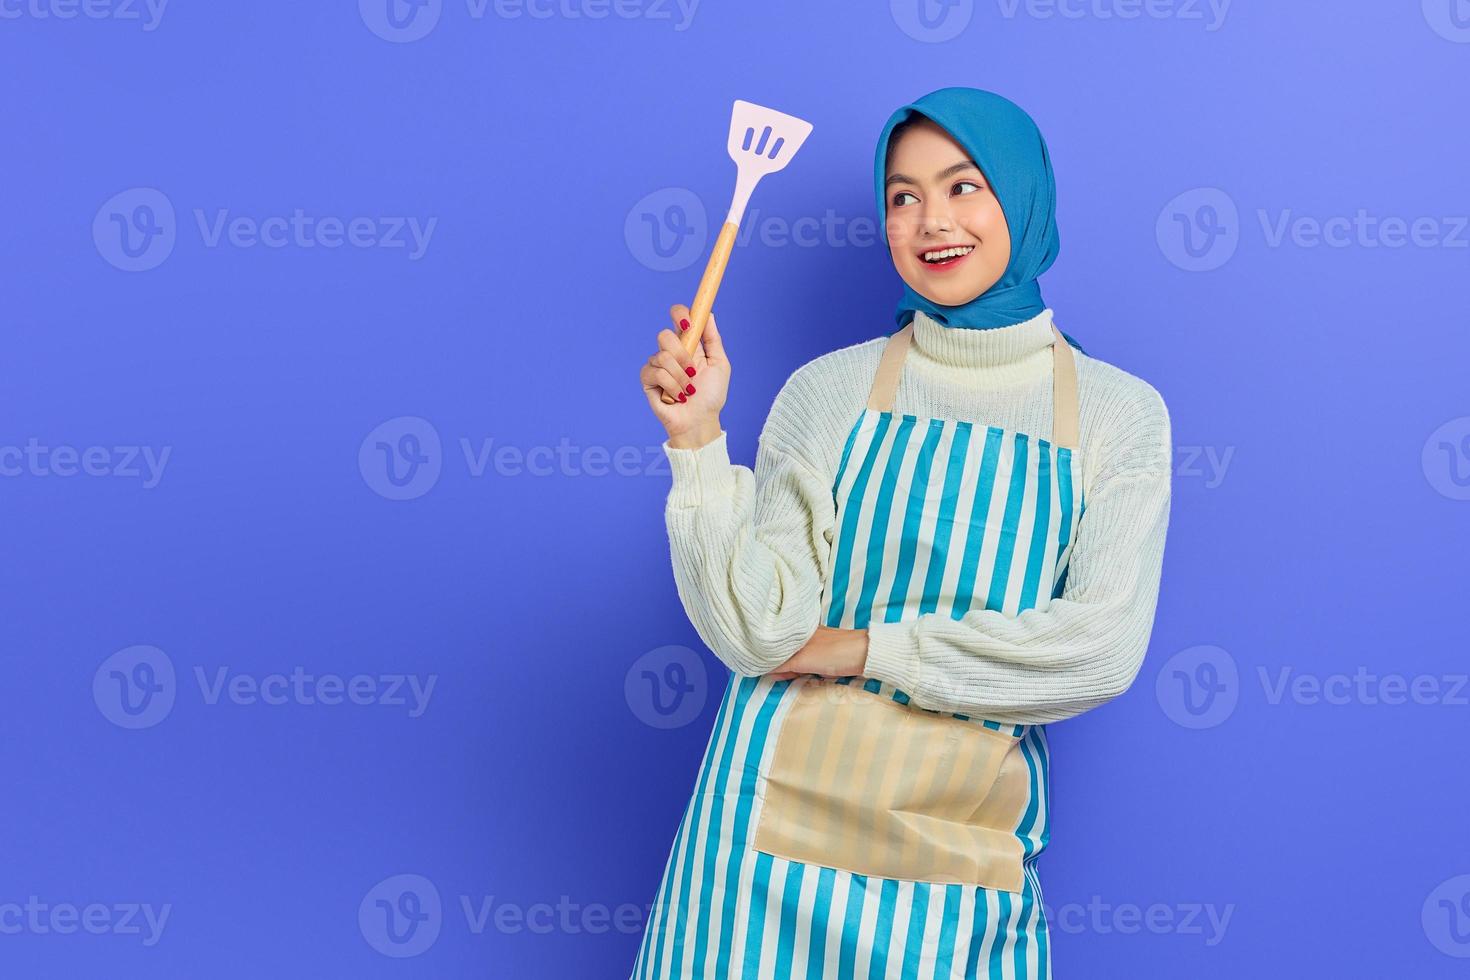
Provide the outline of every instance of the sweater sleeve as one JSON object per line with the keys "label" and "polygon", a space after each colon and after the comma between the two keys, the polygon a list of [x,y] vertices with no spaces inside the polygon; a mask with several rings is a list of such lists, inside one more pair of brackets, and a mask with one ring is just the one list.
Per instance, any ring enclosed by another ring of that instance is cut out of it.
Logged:
{"label": "sweater sleeve", "polygon": [[903,622],[870,625],[868,659],[863,673],[905,690],[920,707],[971,714],[1011,724],[1039,724],[1073,717],[1123,694],[1137,676],[1150,638],[1158,595],[1171,495],[1171,433],[1167,409],[1158,393],[1149,387],[1150,398],[1122,427],[1119,443],[1105,449],[1078,525],[1063,595],[1043,609],[1030,609],[1010,617],[996,610],[972,610],[960,619],[931,613]]}
{"label": "sweater sleeve", "polygon": [[664,508],[674,575],[681,603],[701,639],[731,670],[744,675],[768,674],[800,649],[817,629],[820,614],[821,580],[836,513],[829,484],[800,451],[775,434],[791,427],[775,425],[787,408],[779,394],[759,441],[754,470],[729,461],[726,433],[698,449],[677,449],[664,442],[674,479]]}

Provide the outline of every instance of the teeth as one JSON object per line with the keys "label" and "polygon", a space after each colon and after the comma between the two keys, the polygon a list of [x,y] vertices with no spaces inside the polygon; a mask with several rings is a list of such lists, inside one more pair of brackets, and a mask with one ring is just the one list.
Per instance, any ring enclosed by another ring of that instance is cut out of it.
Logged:
{"label": "teeth", "polygon": [[967,254],[973,250],[973,246],[965,246],[924,253],[922,257],[924,261],[929,262],[941,261],[951,257]]}

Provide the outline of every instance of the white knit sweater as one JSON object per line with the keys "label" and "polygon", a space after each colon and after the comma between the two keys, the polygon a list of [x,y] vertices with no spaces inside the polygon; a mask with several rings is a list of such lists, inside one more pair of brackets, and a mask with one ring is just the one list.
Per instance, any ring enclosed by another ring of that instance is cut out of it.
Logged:
{"label": "white knit sweater", "polygon": [[[1084,503],[1063,595],[1045,608],[1008,616],[996,610],[974,609],[960,619],[933,612],[904,622],[870,624],[866,676],[893,684],[919,705],[1014,724],[1039,724],[1075,716],[1124,693],[1138,673],[1152,632],[1171,497],[1171,430],[1167,408],[1157,389],[1121,369],[1076,350]],[[887,335],[819,356],[796,370],[778,393],[761,434],[754,469],[730,463],[725,433],[697,450],[663,445],[674,474],[665,512],[675,581],[684,608],[701,639],[732,671],[749,676],[771,672],[801,648],[819,626],[823,567],[834,536],[833,484],[844,440],[865,405]],[[948,328],[919,312],[896,394],[895,412],[969,420],[1049,437],[1052,423],[1051,309],[1024,323],[989,329]]]}

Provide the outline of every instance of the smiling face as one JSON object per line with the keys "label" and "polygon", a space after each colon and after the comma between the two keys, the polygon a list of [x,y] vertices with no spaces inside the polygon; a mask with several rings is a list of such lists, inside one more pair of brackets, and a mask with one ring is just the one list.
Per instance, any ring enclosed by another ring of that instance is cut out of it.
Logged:
{"label": "smiling face", "polygon": [[[979,297],[1002,277],[1010,259],[1011,243],[1004,213],[985,176],[968,154],[944,129],[926,118],[920,118],[890,142],[885,188],[887,237],[896,269],[904,281],[916,292],[937,304],[957,307]],[[947,259],[935,253],[952,249]]]}

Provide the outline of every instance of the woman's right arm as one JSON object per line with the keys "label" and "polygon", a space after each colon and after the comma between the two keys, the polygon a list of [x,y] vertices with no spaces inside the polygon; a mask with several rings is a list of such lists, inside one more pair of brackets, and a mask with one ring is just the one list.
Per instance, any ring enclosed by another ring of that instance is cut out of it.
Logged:
{"label": "woman's right arm", "polygon": [[[810,428],[800,417],[802,372],[795,373],[778,394],[759,439],[754,470],[729,461],[727,437],[718,424],[729,380],[729,363],[712,316],[693,355],[686,354],[673,331],[659,333],[660,349],[640,373],[651,408],[670,434],[663,446],[674,476],[665,511],[675,583],[684,609],[702,640],[734,672],[749,676],[769,673],[789,659],[815,632],[820,617],[821,581],[835,517],[829,479],[824,478],[802,450],[800,435]],[[676,324],[688,316],[687,307],[670,309]],[[662,404],[662,391],[681,396],[675,405]]]}
{"label": "woman's right arm", "polygon": [[[665,511],[674,576],[682,604],[701,639],[737,674],[752,675],[770,673],[791,657],[812,635],[819,624],[822,572],[834,517],[830,485],[793,449],[773,437],[769,420],[759,442],[754,470],[729,462],[725,432],[698,449],[675,449],[664,443],[674,476]],[[779,395],[771,417],[778,417]]]}

